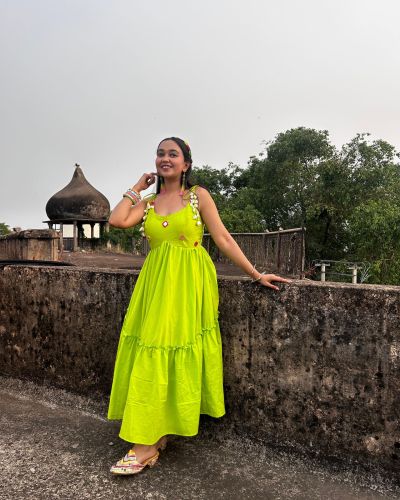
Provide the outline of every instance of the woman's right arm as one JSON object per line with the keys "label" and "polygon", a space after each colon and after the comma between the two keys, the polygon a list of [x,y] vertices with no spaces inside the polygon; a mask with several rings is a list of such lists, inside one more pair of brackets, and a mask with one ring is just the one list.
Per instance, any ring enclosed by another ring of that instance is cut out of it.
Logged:
{"label": "woman's right arm", "polygon": [[[119,228],[128,228],[136,225],[142,221],[147,202],[142,201],[134,205],[133,206],[131,200],[127,198],[123,198],[112,211],[109,218],[110,225]],[[154,183],[156,178],[154,173],[145,173],[133,187],[133,190],[139,193],[147,188]]]}

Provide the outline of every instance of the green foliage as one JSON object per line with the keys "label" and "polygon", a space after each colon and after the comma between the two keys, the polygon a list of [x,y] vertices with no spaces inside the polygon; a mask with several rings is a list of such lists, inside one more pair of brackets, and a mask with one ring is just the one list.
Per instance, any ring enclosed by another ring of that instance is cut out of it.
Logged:
{"label": "green foliage", "polygon": [[228,206],[221,210],[220,213],[221,218],[228,231],[235,233],[242,233],[263,232],[266,228],[265,223],[262,218],[262,214],[252,205],[248,205],[242,208],[235,208]]}
{"label": "green foliage", "polygon": [[222,220],[231,232],[255,232],[282,228],[307,227],[307,245],[306,254],[309,262],[318,259],[325,259],[370,262],[369,282],[400,284],[400,172],[399,155],[393,146],[382,140],[371,141],[368,134],[359,134],[339,150],[330,143],[328,132],[300,127],[278,134],[273,141],[265,143],[265,149],[257,156],[251,157],[247,167],[243,169],[231,164],[227,169],[217,170],[208,166],[195,170],[196,183],[204,185],[209,189],[217,204]]}
{"label": "green foliage", "polygon": [[266,145],[266,149],[258,158],[254,157],[249,164],[247,176],[249,186],[259,191],[258,205],[270,229],[292,226],[305,226],[308,220],[307,213],[313,208],[314,186],[318,180],[322,163],[332,157],[333,148],[329,143],[327,132],[300,127],[277,135],[276,139]]}
{"label": "green foliage", "polygon": [[260,232],[264,231],[266,227],[261,212],[255,208],[253,197],[255,193],[251,189],[245,188],[238,190],[236,186],[237,181],[244,171],[241,168],[231,163],[226,168],[219,170],[213,168],[209,166],[205,166],[201,168],[196,168],[192,175],[191,180],[193,184],[198,184],[208,189],[218,207],[221,218],[224,224],[230,232]]}
{"label": "green foliage", "polygon": [[350,253],[357,256],[359,260],[367,260],[374,263],[370,275],[370,281],[375,283],[400,284],[400,204],[386,199],[370,199],[355,208],[348,221],[349,227],[349,235],[351,236],[350,247]]}
{"label": "green foliage", "polygon": [[11,232],[9,228],[9,226],[4,223],[0,223],[0,236],[6,235],[10,233]]}
{"label": "green foliage", "polygon": [[220,170],[208,166],[204,166],[200,168],[196,168],[193,172],[190,179],[193,184],[197,184],[207,188],[220,210],[222,209],[230,197],[235,193],[236,189],[234,183],[242,171],[237,165],[230,163],[227,168],[224,168]]}
{"label": "green foliage", "polygon": [[121,229],[117,228],[111,226],[108,232],[103,234],[102,239],[105,242],[109,241],[116,245],[120,245],[121,249],[126,252],[132,252],[140,241],[142,237],[138,226],[133,227],[125,229]]}

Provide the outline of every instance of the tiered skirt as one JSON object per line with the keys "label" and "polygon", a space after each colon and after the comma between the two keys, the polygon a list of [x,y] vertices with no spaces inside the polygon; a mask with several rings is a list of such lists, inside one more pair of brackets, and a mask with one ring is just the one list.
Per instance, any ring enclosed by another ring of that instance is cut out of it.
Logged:
{"label": "tiered skirt", "polygon": [[165,242],[151,250],[140,273],[123,323],[116,360],[108,415],[108,419],[122,419],[120,438],[133,443],[153,444],[161,437],[168,434],[192,436],[197,434],[200,414],[207,414],[214,417],[220,417],[225,414],[223,388],[223,374],[221,340],[218,322],[218,292],[215,267],[208,254],[202,246],[195,248],[184,248],[169,242]]}

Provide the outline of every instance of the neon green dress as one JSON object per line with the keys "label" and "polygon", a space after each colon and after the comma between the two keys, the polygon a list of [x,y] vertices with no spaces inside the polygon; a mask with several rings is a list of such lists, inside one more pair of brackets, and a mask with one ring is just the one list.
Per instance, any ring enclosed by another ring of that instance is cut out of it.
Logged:
{"label": "neon green dress", "polygon": [[208,254],[201,244],[204,226],[199,213],[197,197],[193,186],[190,191],[187,205],[180,210],[167,216],[158,215],[154,209],[154,199],[148,202],[142,227],[151,248],[137,280],[123,324],[116,360],[108,414],[108,419],[122,419],[120,437],[129,442],[151,445],[167,434],[190,436],[197,435],[200,413],[220,418],[225,412],[222,382],[223,376],[221,341],[218,320],[218,292],[215,267]]}

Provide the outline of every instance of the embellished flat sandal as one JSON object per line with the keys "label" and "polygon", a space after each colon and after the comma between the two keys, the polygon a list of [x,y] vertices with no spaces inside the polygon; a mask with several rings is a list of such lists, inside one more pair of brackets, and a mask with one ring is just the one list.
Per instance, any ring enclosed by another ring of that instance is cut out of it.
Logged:
{"label": "embellished flat sandal", "polygon": [[153,456],[147,459],[141,463],[137,461],[136,455],[134,450],[132,449],[120,460],[116,464],[111,467],[110,472],[117,475],[129,475],[136,474],[140,472],[147,466],[152,467],[156,464],[159,457],[159,451]]}

